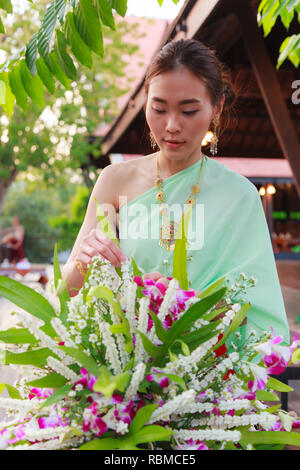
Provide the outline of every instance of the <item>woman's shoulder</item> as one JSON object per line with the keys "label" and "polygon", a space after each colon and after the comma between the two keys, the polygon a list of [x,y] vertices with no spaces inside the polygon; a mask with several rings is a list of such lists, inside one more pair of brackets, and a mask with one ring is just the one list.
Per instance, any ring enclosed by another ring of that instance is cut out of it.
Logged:
{"label": "woman's shoulder", "polygon": [[225,184],[228,189],[234,194],[238,194],[240,197],[244,196],[255,199],[260,196],[256,187],[248,178],[233,170],[229,167],[217,160],[209,158],[210,164],[216,183],[221,186]]}

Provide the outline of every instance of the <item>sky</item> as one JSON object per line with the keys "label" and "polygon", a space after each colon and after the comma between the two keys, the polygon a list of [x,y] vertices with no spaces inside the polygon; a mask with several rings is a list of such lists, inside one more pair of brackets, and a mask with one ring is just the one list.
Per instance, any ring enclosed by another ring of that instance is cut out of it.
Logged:
{"label": "sky", "polygon": [[142,16],[153,18],[174,19],[177,15],[181,8],[185,2],[185,0],[179,0],[176,6],[173,0],[164,0],[162,6],[159,6],[158,0],[128,0],[127,4],[128,6],[127,15]]}

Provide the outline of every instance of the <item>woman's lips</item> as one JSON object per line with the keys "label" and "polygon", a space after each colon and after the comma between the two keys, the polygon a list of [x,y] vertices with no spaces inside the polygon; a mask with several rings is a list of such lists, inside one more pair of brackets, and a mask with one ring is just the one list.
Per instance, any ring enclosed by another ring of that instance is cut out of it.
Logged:
{"label": "woman's lips", "polygon": [[178,148],[184,144],[184,142],[175,142],[165,141],[166,145],[170,148]]}

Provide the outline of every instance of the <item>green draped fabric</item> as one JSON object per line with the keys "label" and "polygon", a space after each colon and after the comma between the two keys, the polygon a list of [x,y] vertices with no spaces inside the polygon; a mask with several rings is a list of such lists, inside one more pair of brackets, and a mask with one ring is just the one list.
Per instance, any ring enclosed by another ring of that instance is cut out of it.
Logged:
{"label": "green draped fabric", "polygon": [[[249,289],[244,299],[252,304],[247,317],[247,323],[243,330],[243,335],[247,335],[251,329],[259,334],[273,327],[275,334],[283,335],[285,342],[289,342],[289,332],[285,309],[268,228],[259,194],[255,186],[246,178],[234,172],[215,160],[205,157],[197,202],[193,209],[189,225],[188,238],[191,244],[188,250],[188,276],[191,288],[202,291],[213,282],[225,275],[233,284],[240,273],[245,273],[248,278],[254,276],[258,285]],[[165,275],[172,276],[172,265],[173,253],[158,245],[160,224],[159,205],[156,199],[156,187],[154,186],[136,198],[121,206],[119,214],[119,232],[121,249],[127,255],[133,257],[138,266],[145,272],[159,271]],[[183,208],[190,194],[191,186],[197,182],[201,160],[164,180],[163,185],[169,209],[175,208],[174,203]],[[180,220],[180,212],[178,212],[175,220]]]}

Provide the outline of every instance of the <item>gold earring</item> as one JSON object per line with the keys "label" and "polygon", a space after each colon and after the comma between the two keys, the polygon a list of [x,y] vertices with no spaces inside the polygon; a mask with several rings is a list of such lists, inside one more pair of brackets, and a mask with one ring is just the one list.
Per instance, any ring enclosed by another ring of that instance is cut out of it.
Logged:
{"label": "gold earring", "polygon": [[155,150],[157,146],[157,144],[155,140],[151,131],[150,130],[149,136],[150,140],[150,144],[153,150]]}
{"label": "gold earring", "polygon": [[219,140],[217,134],[217,128],[220,122],[218,117],[216,117],[213,121],[214,130],[213,131],[213,136],[210,143],[210,151],[213,156],[217,155],[218,150],[217,145]]}

